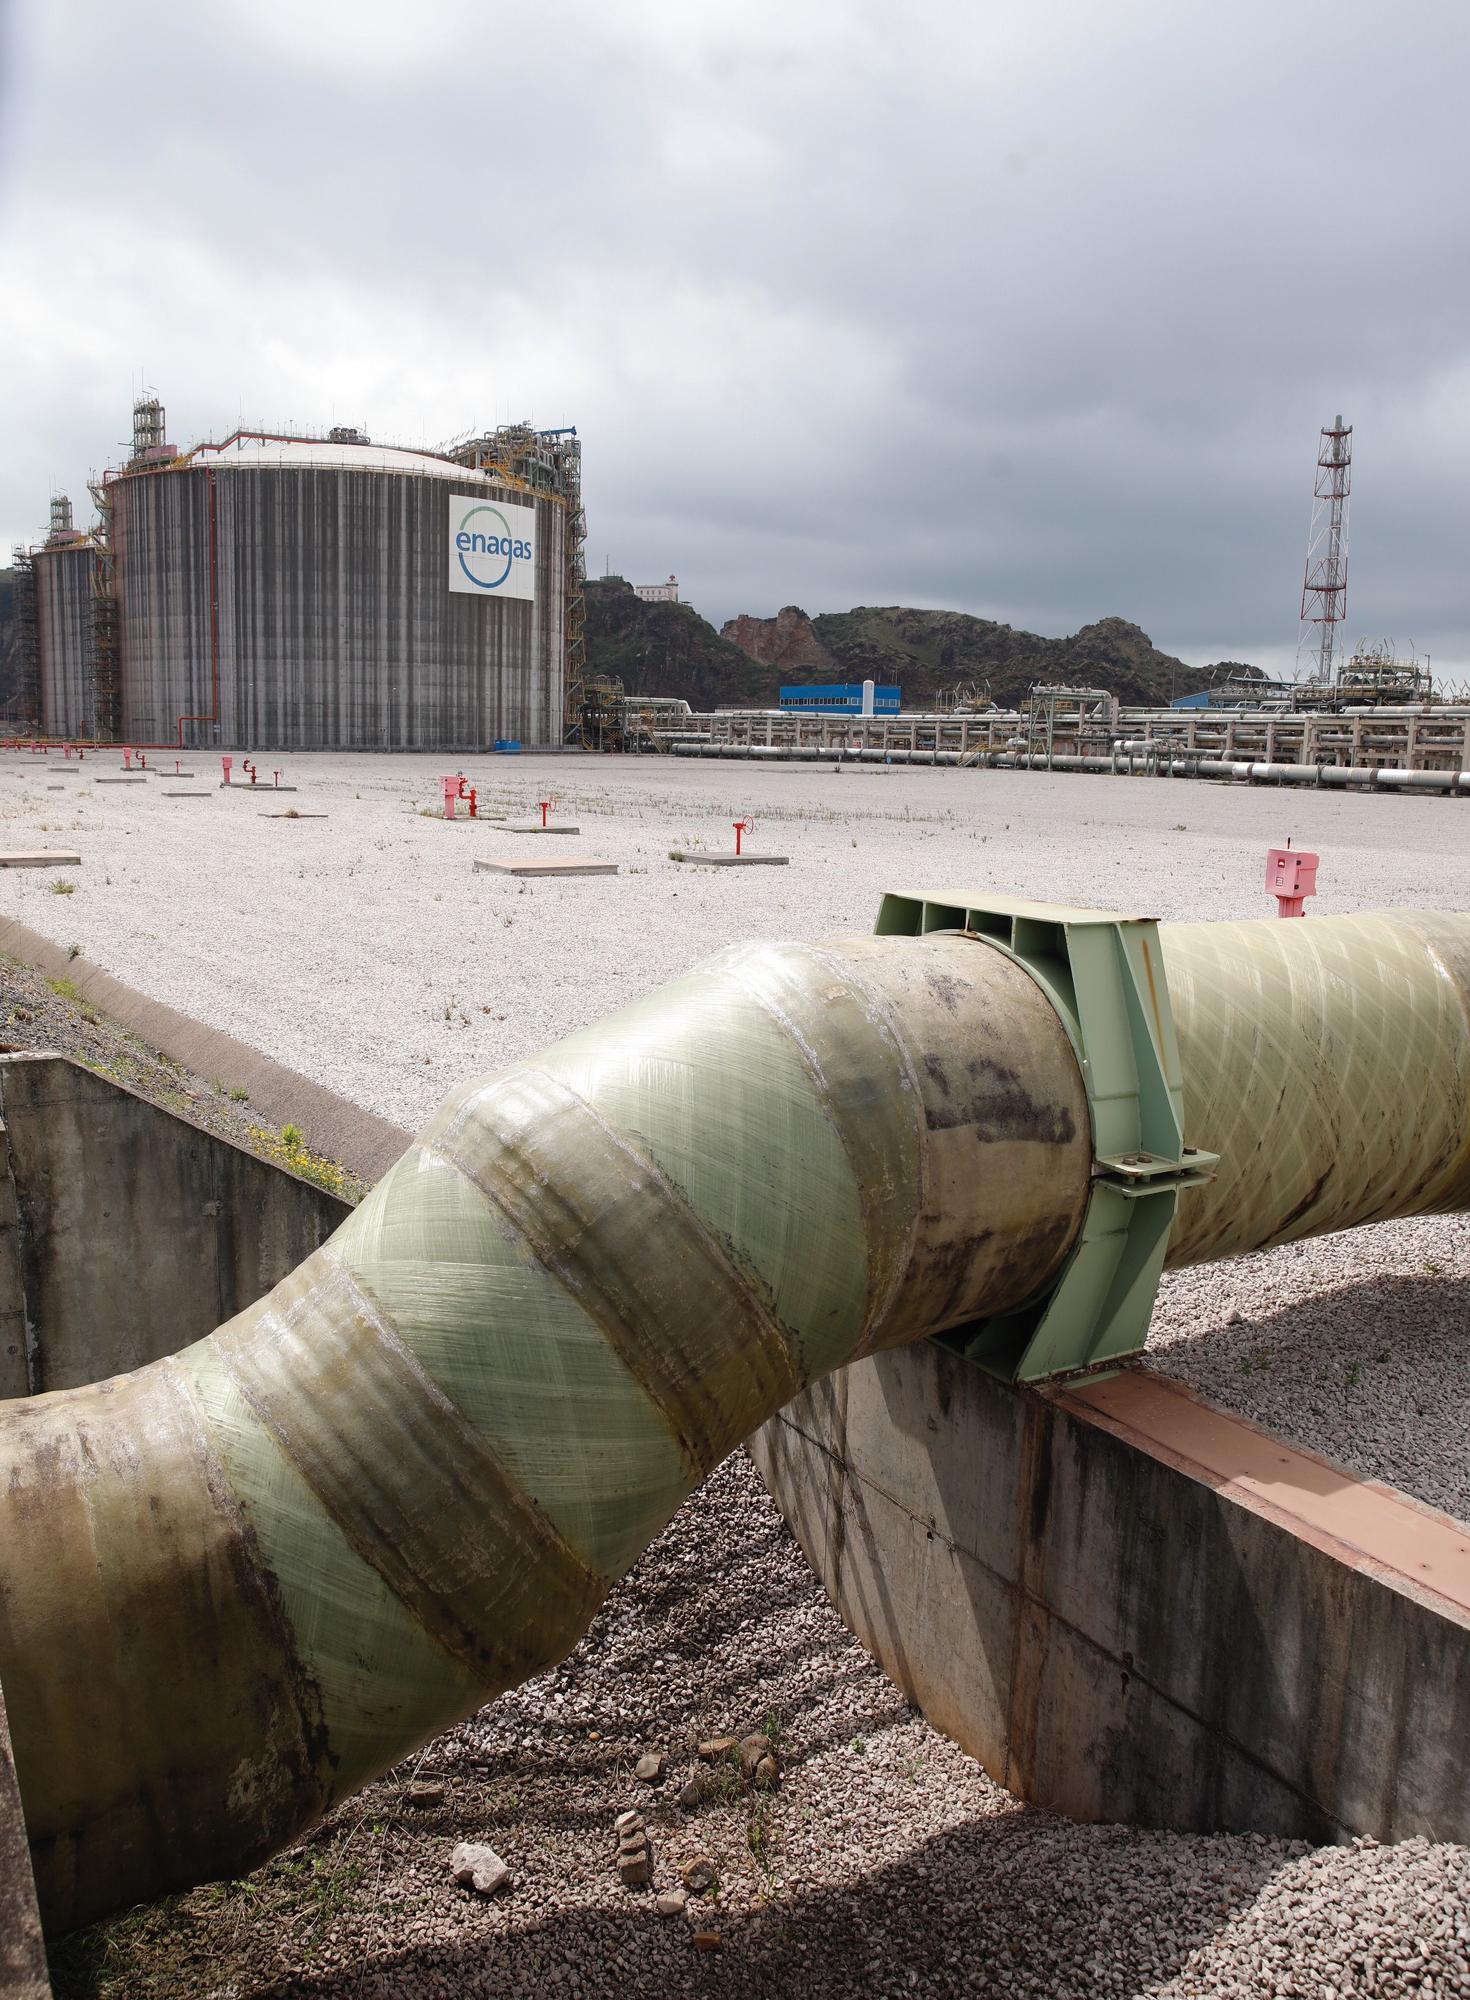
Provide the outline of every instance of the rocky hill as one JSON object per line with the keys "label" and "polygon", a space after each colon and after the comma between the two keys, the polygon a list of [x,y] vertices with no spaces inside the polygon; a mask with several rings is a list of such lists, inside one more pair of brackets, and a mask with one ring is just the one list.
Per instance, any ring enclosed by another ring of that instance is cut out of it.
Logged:
{"label": "rocky hill", "polygon": [[[1113,616],[1086,626],[1067,639],[1051,639],[962,613],[894,607],[857,609],[811,617],[793,605],[770,617],[740,615],[718,632],[688,604],[644,603],[624,580],[606,577],[586,585],[588,662],[591,671],[619,676],[628,692],[683,696],[698,710],[724,706],[775,706],[781,683],[872,679],[901,685],[905,706],[926,707],[959,684],[980,683],[1003,706],[1013,705],[1039,680],[1105,687],[1131,705],[1158,704],[1207,684],[1215,669],[1194,670],[1155,648],[1139,627]],[[13,694],[18,660],[17,573],[0,569],[0,705]]]}
{"label": "rocky hill", "polygon": [[956,686],[978,682],[1000,706],[1014,706],[1038,681],[1106,688],[1129,705],[1158,705],[1208,685],[1213,669],[1195,669],[1158,650],[1140,628],[1116,616],[1102,619],[1063,639],[1051,639],[963,613],[898,607],[862,608],[810,617],[792,605],[770,618],[743,616],[726,623],[722,635],[783,679],[897,682],[906,707],[930,707]]}
{"label": "rocky hill", "polygon": [[682,696],[697,710],[720,706],[761,706],[774,704],[777,679],[770,670],[720,634],[689,605],[642,601],[621,578],[602,578],[585,585],[587,654],[589,672],[619,677],[628,693]]}

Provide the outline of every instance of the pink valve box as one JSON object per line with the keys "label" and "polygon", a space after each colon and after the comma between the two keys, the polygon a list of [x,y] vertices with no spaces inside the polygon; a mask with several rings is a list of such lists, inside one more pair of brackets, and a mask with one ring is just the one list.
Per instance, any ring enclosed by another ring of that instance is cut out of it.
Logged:
{"label": "pink valve box", "polygon": [[459,794],[460,779],[456,776],[441,776],[441,783],[443,806],[443,818],[450,819],[456,817],[456,801]]}
{"label": "pink valve box", "polygon": [[1268,893],[1278,898],[1280,916],[1302,915],[1302,905],[1305,898],[1316,893],[1316,878],[1319,856],[1311,852],[1279,848],[1268,849],[1265,886]]}

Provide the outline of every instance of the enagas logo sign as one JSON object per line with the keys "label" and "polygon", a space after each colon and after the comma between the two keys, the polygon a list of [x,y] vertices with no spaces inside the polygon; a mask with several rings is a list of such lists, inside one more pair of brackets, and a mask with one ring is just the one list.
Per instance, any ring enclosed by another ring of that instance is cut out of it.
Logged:
{"label": "enagas logo sign", "polygon": [[535,509],[471,495],[451,495],[449,505],[449,586],[452,592],[533,601],[535,594]]}

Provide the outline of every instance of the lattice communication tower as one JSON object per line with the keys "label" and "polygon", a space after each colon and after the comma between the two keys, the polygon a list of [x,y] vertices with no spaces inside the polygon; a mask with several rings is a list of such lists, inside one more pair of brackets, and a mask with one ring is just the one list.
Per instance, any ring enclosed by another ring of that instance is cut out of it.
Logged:
{"label": "lattice communication tower", "polygon": [[1296,676],[1329,686],[1335,681],[1342,623],[1346,612],[1348,523],[1352,426],[1345,426],[1339,413],[1334,424],[1321,430],[1301,606]]}

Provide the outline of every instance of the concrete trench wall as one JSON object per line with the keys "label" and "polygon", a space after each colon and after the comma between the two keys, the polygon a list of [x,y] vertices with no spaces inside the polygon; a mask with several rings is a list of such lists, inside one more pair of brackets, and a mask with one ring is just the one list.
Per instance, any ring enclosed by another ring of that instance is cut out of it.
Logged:
{"label": "concrete trench wall", "polygon": [[0,1059],[0,1395],[11,1396],[72,1387],[135,1368],[194,1341],[251,1303],[327,1238],[349,1211],[348,1204],[57,1055],[11,1055]]}
{"label": "concrete trench wall", "polygon": [[[260,1296],[329,1236],[350,1209],[343,1201],[56,1054],[0,1055],[0,1397],[23,1396],[101,1379],[178,1350]],[[50,1988],[22,1809],[0,1691],[0,2000],[46,2000]]]}
{"label": "concrete trench wall", "polygon": [[[937,1342],[861,1361],[798,1399],[750,1441],[762,1474],[845,1621],[922,1711],[1019,1797],[1077,1818],[1205,1831],[1256,1831],[1323,1842],[1352,1836],[1470,1839],[1462,1745],[1470,1739],[1470,1593],[1463,1591],[1470,1541],[1462,1525],[1287,1446],[1143,1371],[1046,1393],[1010,1388]],[[1434,1560],[1414,1563],[1440,1587],[1425,1590],[1398,1561],[1407,1547]],[[1127,1420],[1129,1402],[1149,1407],[1150,1438]]]}

